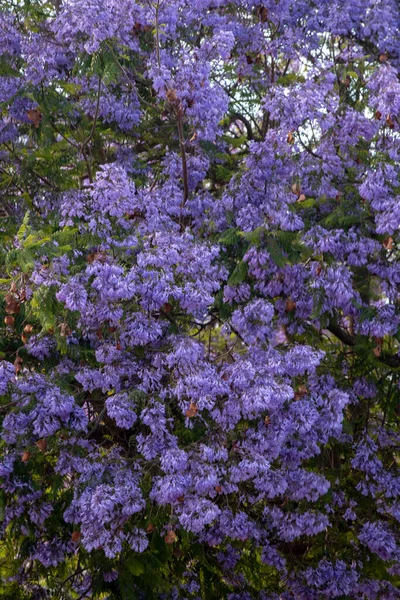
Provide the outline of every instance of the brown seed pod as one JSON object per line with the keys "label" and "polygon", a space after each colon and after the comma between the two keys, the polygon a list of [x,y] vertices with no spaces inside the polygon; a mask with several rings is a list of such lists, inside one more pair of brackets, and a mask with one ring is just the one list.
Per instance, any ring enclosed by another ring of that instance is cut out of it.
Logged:
{"label": "brown seed pod", "polygon": [[298,183],[293,183],[291,186],[291,190],[296,196],[300,196],[301,192],[301,191],[300,187]]}
{"label": "brown seed pod", "polygon": [[15,318],[13,316],[9,315],[8,315],[4,318],[4,322],[7,326],[12,327],[14,326],[15,322]]}
{"label": "brown seed pod", "polygon": [[63,337],[70,335],[71,331],[71,330],[67,324],[65,323],[61,323],[60,328],[60,336]]}
{"label": "brown seed pod", "polygon": [[71,536],[71,538],[72,542],[76,543],[80,541],[81,537],[81,533],[78,531],[74,531]]}
{"label": "brown seed pod", "polygon": [[27,334],[31,334],[33,331],[33,325],[29,324],[26,324],[23,330],[23,332]]}
{"label": "brown seed pod", "polygon": [[153,523],[150,522],[147,526],[146,529],[146,533],[151,534],[156,529]]}
{"label": "brown seed pod", "polygon": [[285,308],[285,312],[290,312],[294,311],[296,307],[296,303],[291,299],[289,299],[286,301]]}
{"label": "brown seed pod", "polygon": [[41,113],[38,109],[31,109],[26,112],[28,119],[32,122],[35,128],[39,127],[43,117]]}
{"label": "brown seed pod", "polygon": [[171,312],[172,308],[171,304],[167,302],[163,305],[163,307],[162,308],[165,313],[168,314]]}
{"label": "brown seed pod", "polygon": [[168,89],[166,93],[166,97],[169,102],[174,103],[178,102],[178,97],[175,89]]}
{"label": "brown seed pod", "polygon": [[267,22],[268,18],[268,9],[264,6],[259,6],[258,9],[258,15],[261,22],[263,23]]}
{"label": "brown seed pod", "polygon": [[36,443],[37,446],[40,451],[43,452],[47,449],[47,442],[45,438],[41,438],[43,439],[39,439]]}
{"label": "brown seed pod", "polygon": [[196,404],[192,402],[191,401],[189,408],[185,413],[188,418],[191,418],[197,415],[198,411],[198,408]]}
{"label": "brown seed pod", "polygon": [[293,131],[289,131],[288,135],[287,136],[287,143],[291,145],[295,142],[294,141]]}
{"label": "brown seed pod", "polygon": [[6,306],[5,310],[7,314],[18,314],[20,311],[20,305],[18,302],[14,301],[12,302]]}
{"label": "brown seed pod", "polygon": [[222,487],[221,485],[217,485],[216,487],[215,485],[215,490],[217,493],[221,493],[222,491]]}
{"label": "brown seed pod", "polygon": [[31,455],[29,451],[24,451],[21,457],[21,461],[25,463],[25,462],[29,461]]}
{"label": "brown seed pod", "polygon": [[296,400],[298,400],[308,393],[308,390],[306,386],[304,385],[300,385],[295,393],[294,398]]}
{"label": "brown seed pod", "polygon": [[382,243],[383,247],[387,250],[392,250],[393,248],[393,238],[390,236],[386,236]]}
{"label": "brown seed pod", "polygon": [[394,122],[390,115],[388,115],[386,119],[386,123],[390,129],[394,129]]}
{"label": "brown seed pod", "polygon": [[176,534],[173,530],[169,530],[164,538],[165,543],[169,545],[170,545],[174,543],[178,540],[178,538]]}
{"label": "brown seed pod", "polygon": [[9,293],[8,292],[4,298],[7,305],[10,304],[15,301],[15,296],[13,294]]}

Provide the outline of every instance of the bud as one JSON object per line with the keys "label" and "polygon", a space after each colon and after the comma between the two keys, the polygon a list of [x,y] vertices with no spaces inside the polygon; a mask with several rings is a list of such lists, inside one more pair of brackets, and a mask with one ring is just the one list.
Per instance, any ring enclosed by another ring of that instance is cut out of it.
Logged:
{"label": "bud", "polygon": [[217,485],[216,487],[215,485],[215,490],[217,493],[221,493],[222,491],[222,487],[221,485]]}
{"label": "bud", "polygon": [[23,330],[23,332],[27,334],[31,334],[33,330],[33,325],[29,324],[26,324]]}
{"label": "bud", "polygon": [[81,533],[78,531],[74,531],[71,536],[71,538],[72,542],[76,543],[80,541],[81,537]]}
{"label": "bud", "polygon": [[8,315],[4,318],[4,322],[7,326],[11,327],[14,326],[15,322],[15,318],[13,316]]}

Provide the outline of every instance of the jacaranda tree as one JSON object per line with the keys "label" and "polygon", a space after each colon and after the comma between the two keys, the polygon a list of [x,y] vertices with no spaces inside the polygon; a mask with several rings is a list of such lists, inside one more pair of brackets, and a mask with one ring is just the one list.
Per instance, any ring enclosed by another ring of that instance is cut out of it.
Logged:
{"label": "jacaranda tree", "polygon": [[400,599],[400,427],[400,4],[393,0],[0,0],[0,318],[0,441],[1,599],[142,599],[243,600]]}

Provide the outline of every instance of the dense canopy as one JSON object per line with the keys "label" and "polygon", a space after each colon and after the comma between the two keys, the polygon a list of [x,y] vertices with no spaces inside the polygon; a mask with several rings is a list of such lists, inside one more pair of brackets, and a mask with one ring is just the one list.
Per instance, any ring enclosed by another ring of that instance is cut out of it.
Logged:
{"label": "dense canopy", "polygon": [[2,599],[306,600],[339,599],[395,600],[400,597],[400,422],[400,4],[393,0],[159,0],[0,0],[0,566]]}

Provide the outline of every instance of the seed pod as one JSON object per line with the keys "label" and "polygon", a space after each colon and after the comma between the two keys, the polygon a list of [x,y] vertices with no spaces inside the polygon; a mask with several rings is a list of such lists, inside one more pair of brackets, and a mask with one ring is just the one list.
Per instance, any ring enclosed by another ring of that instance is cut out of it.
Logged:
{"label": "seed pod", "polygon": [[71,536],[71,538],[72,542],[77,543],[81,538],[81,533],[78,531],[74,531]]}
{"label": "seed pod", "polygon": [[167,302],[163,305],[163,311],[167,314],[171,312],[172,308],[171,304]]}
{"label": "seed pod", "polygon": [[62,323],[60,326],[60,336],[63,337],[70,335],[71,331],[71,330],[66,323]]}
{"label": "seed pod", "polygon": [[47,446],[47,442],[45,438],[41,438],[43,439],[39,439],[36,443],[37,446],[40,451],[43,452],[46,450]]}
{"label": "seed pod", "polygon": [[222,487],[221,485],[217,485],[216,487],[215,485],[215,490],[217,493],[221,493],[222,491]]}
{"label": "seed pod", "polygon": [[13,316],[9,315],[8,315],[4,318],[4,322],[7,326],[12,327],[14,326],[15,322],[15,318]]}
{"label": "seed pod", "polygon": [[150,522],[147,526],[146,529],[146,533],[151,534],[155,529],[155,528],[154,524]]}
{"label": "seed pod", "polygon": [[14,301],[7,305],[5,310],[7,314],[18,314],[20,311],[20,305],[18,302]]}
{"label": "seed pod", "polygon": [[294,398],[296,400],[298,400],[308,393],[308,390],[306,386],[304,385],[300,385],[295,393]]}
{"label": "seed pod", "polygon": [[167,100],[172,103],[176,103],[178,101],[178,97],[175,89],[169,89],[168,91],[167,89],[166,96]]}
{"label": "seed pod", "polygon": [[31,334],[33,330],[33,325],[29,324],[26,324],[23,330],[23,332],[27,334]]}
{"label": "seed pod", "polygon": [[196,404],[192,402],[191,401],[189,408],[185,413],[188,418],[191,418],[195,416],[198,412],[198,408]]}
{"label": "seed pod", "polygon": [[390,129],[394,129],[394,122],[389,114],[386,119],[386,123]]}
{"label": "seed pod", "polygon": [[382,243],[383,247],[387,250],[392,250],[393,248],[393,238],[390,236],[386,236]]}
{"label": "seed pod", "polygon": [[25,463],[25,462],[29,461],[31,455],[29,451],[24,451],[21,457],[21,461]]}
{"label": "seed pod", "polygon": [[289,299],[286,301],[285,308],[285,312],[290,312],[294,311],[296,307],[296,303],[291,299]]}
{"label": "seed pod", "polygon": [[35,128],[39,128],[41,122],[43,117],[42,116],[41,112],[37,109],[31,109],[26,112],[28,119],[32,122]]}
{"label": "seed pod", "polygon": [[259,18],[262,23],[265,23],[268,19],[268,9],[264,6],[259,6],[258,8],[258,12]]}
{"label": "seed pod", "polygon": [[165,543],[169,545],[173,544],[174,543],[178,540],[176,533],[172,530],[169,530],[164,538]]}
{"label": "seed pod", "polygon": [[294,195],[300,196],[301,192],[300,187],[298,183],[294,183],[291,185],[291,189]]}

